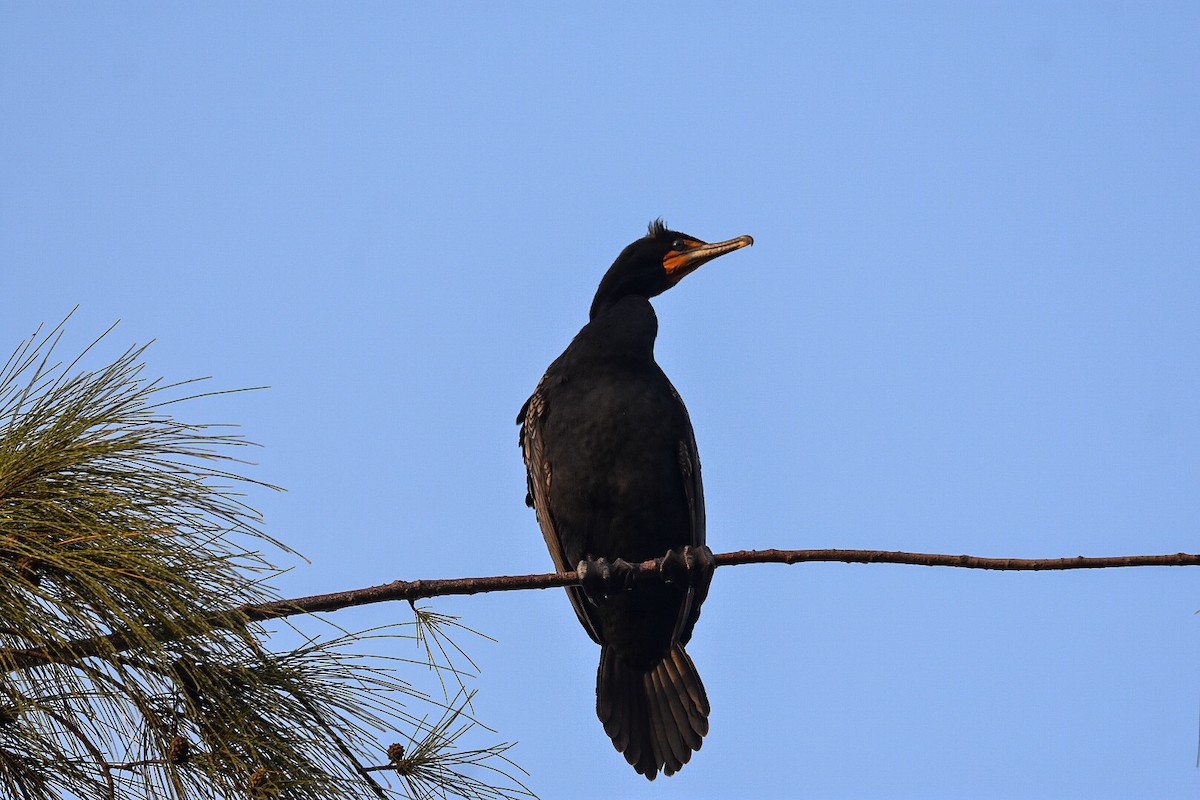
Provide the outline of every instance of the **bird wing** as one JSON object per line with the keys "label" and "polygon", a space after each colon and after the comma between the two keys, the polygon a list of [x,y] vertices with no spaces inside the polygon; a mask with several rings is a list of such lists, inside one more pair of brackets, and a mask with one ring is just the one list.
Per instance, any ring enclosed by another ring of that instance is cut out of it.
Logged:
{"label": "bird wing", "polygon": [[[687,428],[690,435],[679,443],[678,455],[681,478],[688,505],[691,524],[691,546],[700,547],[706,545],[706,520],[703,487],[698,449],[689,419]],[[689,641],[695,624],[699,616],[701,606],[708,593],[708,583],[689,588],[677,623],[674,638],[684,645]],[[672,384],[671,391],[686,419],[688,414],[681,397]]]}
{"label": "bird wing", "polygon": [[[577,565],[567,563],[549,503],[549,496],[552,477],[552,467],[546,458],[542,440],[542,419],[545,409],[545,400],[541,390],[546,379],[545,376],[522,408],[517,420],[520,425],[519,440],[527,470],[527,489],[526,504],[534,509],[548,549],[557,571],[563,573],[575,571]],[[603,646],[599,622],[593,618],[593,610],[579,586],[568,586],[566,591],[580,622],[594,641]]]}

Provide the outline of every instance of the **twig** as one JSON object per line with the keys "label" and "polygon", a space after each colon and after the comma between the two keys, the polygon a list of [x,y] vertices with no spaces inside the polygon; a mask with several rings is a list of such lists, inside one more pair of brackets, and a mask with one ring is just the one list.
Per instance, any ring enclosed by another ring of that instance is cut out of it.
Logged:
{"label": "twig", "polygon": [[[235,628],[250,622],[281,618],[298,614],[336,611],[343,608],[389,601],[407,601],[440,596],[565,587],[579,584],[576,572],[403,581],[326,594],[241,606],[205,619],[208,626]],[[1039,571],[1159,566],[1200,566],[1200,554],[1183,553],[1156,555],[1038,559],[999,558],[892,551],[824,549],[816,550],[788,550],[771,549],[736,551],[714,555],[717,567],[762,563],[794,564],[812,562],[883,563],[1010,571]],[[126,630],[107,635],[58,645],[19,649],[0,648],[0,663],[10,670],[31,668],[51,663],[73,663],[85,658],[127,650],[136,646],[139,640]],[[657,573],[660,565],[655,559],[632,566],[639,575]],[[167,641],[180,635],[178,629],[149,631],[156,640]]]}
{"label": "twig", "polygon": [[[1034,559],[994,558],[973,556],[866,550],[788,550],[771,549],[736,551],[714,555],[717,567],[759,563],[793,564],[811,562],[883,563],[1014,571],[1037,571],[1148,566],[1200,566],[1200,554],[1179,553],[1163,555]],[[359,589],[278,601],[242,607],[240,611],[253,621],[289,616],[294,614],[333,611],[348,607],[395,600],[410,600],[449,595],[469,595],[483,592],[554,588],[577,585],[579,581],[575,572],[526,575],[406,581],[400,581]],[[657,559],[633,565],[638,574],[655,573],[659,566]]]}
{"label": "twig", "polygon": [[43,706],[38,706],[39,710],[56,721],[79,741],[95,760],[106,782],[109,800],[117,800],[116,787],[111,766],[95,743],[91,741],[83,731],[70,720],[63,715]]}

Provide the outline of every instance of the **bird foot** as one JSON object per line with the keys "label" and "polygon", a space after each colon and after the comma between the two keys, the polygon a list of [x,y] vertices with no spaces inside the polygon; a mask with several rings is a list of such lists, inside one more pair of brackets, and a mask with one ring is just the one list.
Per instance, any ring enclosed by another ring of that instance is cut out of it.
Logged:
{"label": "bird foot", "polygon": [[630,564],[622,559],[609,560],[601,558],[580,561],[576,569],[584,594],[594,605],[598,605],[606,598],[633,588],[636,572]]}
{"label": "bird foot", "polygon": [[699,546],[688,546],[678,550],[670,550],[665,556],[658,560],[660,573],[667,583],[676,583],[692,587],[707,586],[715,569],[715,560],[711,549],[705,545]]}

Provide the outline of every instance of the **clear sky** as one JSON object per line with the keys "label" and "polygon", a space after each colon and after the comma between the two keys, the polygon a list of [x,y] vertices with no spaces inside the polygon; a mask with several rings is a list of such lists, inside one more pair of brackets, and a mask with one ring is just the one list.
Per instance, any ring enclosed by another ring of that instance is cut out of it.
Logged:
{"label": "clear sky", "polygon": [[[0,348],[82,304],[70,327],[75,348],[119,318],[110,351],[153,338],[149,370],[173,379],[212,374],[215,387],[272,386],[180,411],[203,421],[236,422],[263,447],[254,474],[289,491],[251,494],[271,533],[310,557],[278,582],[292,596],[402,579],[539,572],[551,566],[525,492],[513,418],[538,379],[583,323],[599,276],[653,216],[709,241],[752,233],[757,246],[709,264],[659,300],[658,359],[688,403],[702,455],[713,549],[830,547],[895,549],[1021,557],[1196,552],[1200,547],[1200,3],[457,4],[307,3],[102,4],[0,3]],[[1194,798],[1200,790],[1200,572],[1194,568],[1012,574],[897,566],[816,564],[720,569],[690,648],[712,699],[711,735],[681,775],[647,785],[613,750],[593,713],[596,651],[559,590],[440,600],[433,605],[500,640],[475,644],[479,717],[498,730],[542,797]],[[407,618],[399,603],[337,615],[352,628]]]}

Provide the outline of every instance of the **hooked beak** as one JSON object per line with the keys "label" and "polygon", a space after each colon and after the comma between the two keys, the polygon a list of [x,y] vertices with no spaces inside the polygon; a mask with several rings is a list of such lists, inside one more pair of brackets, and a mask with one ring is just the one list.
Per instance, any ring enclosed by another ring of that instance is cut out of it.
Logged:
{"label": "hooked beak", "polygon": [[663,267],[672,286],[705,263],[723,255],[753,244],[753,238],[747,234],[729,240],[710,244],[701,242],[688,241],[683,250],[673,250],[667,253],[663,260]]}

